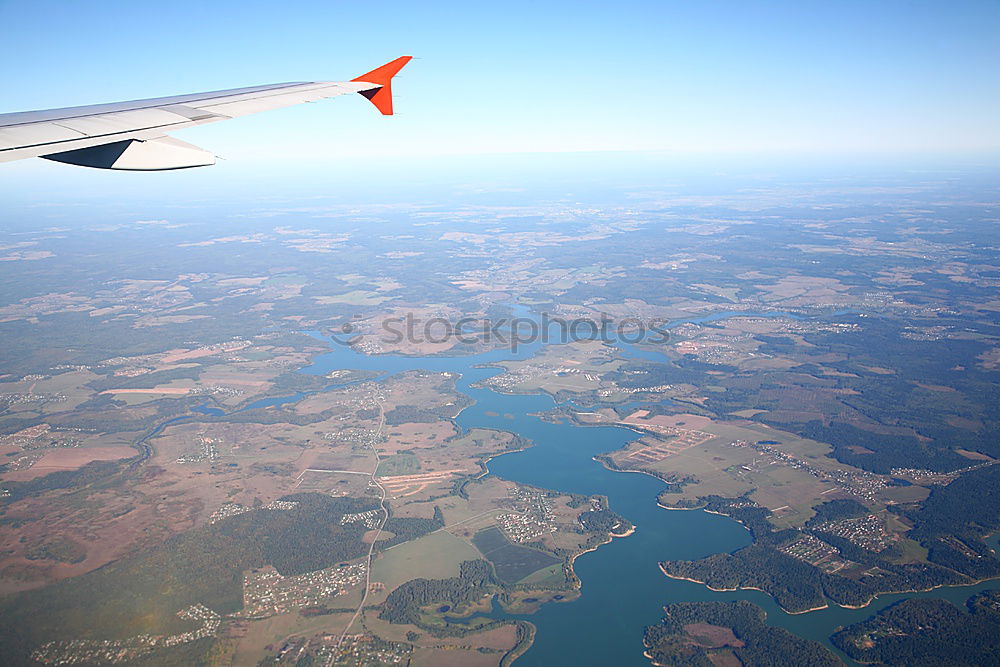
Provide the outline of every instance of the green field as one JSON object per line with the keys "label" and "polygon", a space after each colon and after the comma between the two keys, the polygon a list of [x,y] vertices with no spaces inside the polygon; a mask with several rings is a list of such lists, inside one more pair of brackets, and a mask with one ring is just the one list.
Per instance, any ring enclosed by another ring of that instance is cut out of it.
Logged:
{"label": "green field", "polygon": [[561,563],[557,563],[539,570],[523,578],[517,583],[524,584],[536,584],[542,586],[559,586],[566,583],[566,577]]}
{"label": "green field", "polygon": [[388,549],[380,554],[373,567],[373,580],[383,582],[389,591],[405,582],[416,578],[441,579],[458,576],[461,561],[481,559],[481,555],[472,545],[446,531],[442,530]]}
{"label": "green field", "polygon": [[378,467],[376,474],[379,476],[385,476],[406,475],[413,474],[421,470],[420,462],[417,456],[410,452],[401,452],[382,459]]}

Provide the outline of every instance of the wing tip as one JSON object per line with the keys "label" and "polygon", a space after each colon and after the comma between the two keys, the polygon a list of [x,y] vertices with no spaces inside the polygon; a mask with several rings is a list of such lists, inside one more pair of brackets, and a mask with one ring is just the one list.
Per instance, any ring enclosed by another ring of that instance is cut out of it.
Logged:
{"label": "wing tip", "polygon": [[391,80],[412,58],[412,56],[401,56],[373,70],[353,79],[354,82],[363,82],[377,84],[381,88],[365,90],[360,92],[384,115],[393,115],[393,108],[391,88]]}

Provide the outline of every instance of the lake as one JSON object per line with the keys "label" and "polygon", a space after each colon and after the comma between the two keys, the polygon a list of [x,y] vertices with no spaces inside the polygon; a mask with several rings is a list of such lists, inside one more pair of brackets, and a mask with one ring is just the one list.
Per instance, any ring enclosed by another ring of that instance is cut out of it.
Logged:
{"label": "lake", "polygon": [[[649,666],[641,645],[644,626],[658,622],[664,604],[683,601],[746,599],[765,608],[768,624],[784,627],[800,636],[820,641],[833,650],[827,638],[840,626],[861,621],[882,608],[907,597],[938,597],[961,603],[975,591],[998,587],[996,582],[937,590],[929,593],[884,595],[864,609],[852,610],[837,606],[800,615],[785,614],[766,594],[756,591],[714,592],[701,584],[670,579],[661,574],[656,563],[663,560],[700,558],[714,553],[731,552],[751,543],[749,532],[730,518],[697,510],[665,510],[655,503],[664,483],[648,475],[609,471],[592,457],[614,450],[638,436],[622,426],[590,427],[544,421],[533,415],[557,406],[548,395],[510,395],[472,386],[501,370],[481,366],[507,359],[526,359],[537,353],[541,343],[520,346],[516,353],[503,349],[464,357],[414,357],[361,354],[314,331],[309,334],[332,345],[331,351],[317,358],[305,373],[323,375],[338,369],[373,370],[391,374],[417,369],[461,374],[456,388],[476,401],[455,419],[461,428],[490,428],[514,432],[532,441],[533,448],[496,457],[489,464],[490,471],[501,478],[556,491],[608,496],[610,507],[637,526],[634,535],[616,540],[576,559],[575,570],[582,583],[582,597],[574,602],[546,604],[535,615],[511,616],[495,610],[493,616],[528,619],[538,627],[534,646],[516,662],[520,665],[584,664]],[[739,313],[761,317],[788,317],[787,313]],[[624,352],[651,358],[655,353],[631,350],[622,343]],[[268,399],[255,408],[281,403],[283,399]],[[710,316],[714,321],[730,314]],[[524,317],[524,308],[515,313]]]}

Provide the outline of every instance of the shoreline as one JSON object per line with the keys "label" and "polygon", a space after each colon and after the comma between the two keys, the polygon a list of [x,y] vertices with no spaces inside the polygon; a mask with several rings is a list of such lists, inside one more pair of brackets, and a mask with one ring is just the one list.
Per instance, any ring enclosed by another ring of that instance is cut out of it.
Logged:
{"label": "shoreline", "polygon": [[670,667],[668,666],[654,661],[652,656],[648,650],[643,651],[643,656],[649,660],[654,667]]}
{"label": "shoreline", "polygon": [[911,589],[895,591],[880,591],[873,594],[868,601],[861,605],[850,605],[834,603],[843,608],[855,610],[859,609],[863,609],[869,606],[879,597],[885,595],[908,595],[928,593],[942,589],[953,589],[977,586],[989,582],[996,581],[1000,587],[1000,576],[974,580],[967,583],[953,584],[940,584],[924,589]]}
{"label": "shoreline", "polygon": [[829,599],[822,605],[798,611],[791,611],[781,606],[772,595],[760,588],[749,586],[739,586],[732,588],[716,588],[703,581],[670,573],[668,573],[661,563],[657,565],[665,576],[671,579],[686,581],[704,586],[714,592],[736,592],[742,590],[751,590],[761,592],[769,596],[783,613],[790,615],[799,615],[829,608],[832,604],[844,609],[857,610],[864,609],[872,605],[879,596],[886,595],[907,595],[929,593],[939,589],[973,587],[991,581],[997,581],[1000,586],[1000,577],[985,578],[962,584],[943,584],[924,589],[912,589],[893,591],[881,591],[874,594],[863,604],[855,605],[841,604]]}
{"label": "shoreline", "polygon": [[596,551],[601,547],[611,543],[614,538],[609,535],[605,540],[593,546],[578,552],[569,557],[568,565],[575,581],[574,589],[582,590],[582,581],[575,571],[574,564],[576,559],[585,554]]}
{"label": "shoreline", "polygon": [[[661,562],[658,566],[662,573],[668,578],[676,580],[686,581],[704,586],[711,591],[720,593],[729,592],[736,592],[746,590],[750,590],[760,592],[774,599],[775,598],[759,587],[747,586],[738,586],[731,588],[717,588],[710,585],[703,581],[692,578],[674,574],[667,572]],[[786,609],[775,601],[775,603],[781,611],[789,615],[798,615],[827,608],[831,605],[826,601],[823,605],[799,611],[791,611]]]}
{"label": "shoreline", "polygon": [[[636,528],[633,523],[626,533],[620,534],[608,533],[606,539],[588,548],[578,552],[569,557],[567,564],[574,581],[572,588],[582,596],[582,580],[575,571],[574,564],[577,558],[587,553],[593,552],[617,539],[628,537],[635,532]],[[528,651],[533,645],[535,636],[537,632],[537,627],[529,621],[520,619],[514,622],[524,622],[530,629],[529,635],[520,643],[508,652],[501,660],[501,667],[509,666]],[[571,602],[578,598],[563,601]]]}
{"label": "shoreline", "polygon": [[[617,467],[613,467],[613,461],[611,461],[609,455],[606,453],[593,456],[591,459],[601,464],[606,470],[617,473],[636,474],[643,474],[658,480],[666,485],[675,483],[654,472],[640,469],[628,469]],[[693,510],[702,509],[706,505],[702,505],[688,508],[680,507],[670,507],[662,504],[659,500],[659,493],[656,498],[656,504],[663,509],[672,510]],[[611,424],[611,426],[618,426],[625,427],[619,424]],[[576,425],[583,427],[590,425]]]}
{"label": "shoreline", "polygon": [[615,539],[625,538],[635,533],[636,528],[633,523],[630,528],[626,533],[620,534],[609,532],[604,540],[588,548],[578,552],[570,556],[567,564],[575,582],[573,588],[582,593],[582,579],[576,574],[574,566],[576,559],[585,554],[596,551],[601,547],[611,543]]}
{"label": "shoreline", "polygon": [[535,637],[537,633],[537,626],[529,621],[525,620],[516,620],[514,623],[515,627],[522,627],[526,628],[526,634],[507,653],[502,656],[498,667],[508,667],[527,652],[533,646]]}
{"label": "shoreline", "polygon": [[577,588],[579,589],[582,583],[580,579],[573,568],[573,565],[576,559],[584,554],[596,551],[602,546],[609,544],[615,539],[625,538],[635,533],[636,527],[632,524],[630,528],[626,533],[620,534],[616,534],[608,531],[606,539],[593,546],[578,552],[569,557],[568,564],[574,577],[577,582]]}
{"label": "shoreline", "polygon": [[[881,591],[873,594],[863,605],[846,605],[827,599],[821,605],[797,611],[791,611],[778,604],[774,597],[761,588],[749,586],[724,589],[715,588],[702,581],[667,573],[661,564],[657,564],[662,573],[669,578],[686,581],[704,586],[714,592],[736,592],[742,590],[751,590],[763,593],[772,599],[782,612],[791,616],[800,615],[831,608],[831,604],[846,609],[855,610],[867,608],[881,595],[917,594],[930,592],[942,588],[957,588],[975,586],[994,579],[1000,582],[1000,577],[987,578],[960,584],[943,584],[920,590]],[[610,452],[591,457],[593,461],[600,463],[606,470],[616,473],[642,474],[656,479],[665,484],[672,483],[659,475],[642,469],[627,469],[616,467],[610,457]],[[670,511],[693,511],[697,510],[731,519],[748,531],[749,527],[733,517],[722,512],[706,509],[707,504],[701,504],[691,507],[679,507],[666,505],[661,502],[659,493],[655,500],[657,507]],[[634,523],[632,529],[623,535],[609,535],[609,540],[572,556],[569,562],[573,575],[577,582],[577,589],[582,591],[582,582],[572,568],[576,558],[608,543],[616,537],[627,537],[635,532]],[[539,393],[554,399],[548,392],[501,392],[489,386],[490,390],[511,394],[527,394]],[[629,428],[629,424],[615,423],[610,425],[624,428],[640,434],[640,430]],[[580,427],[595,426],[602,426],[606,424],[575,424]]]}
{"label": "shoreline", "polygon": [[636,532],[636,527],[633,523],[628,530],[624,533],[619,534],[612,532],[609,533],[612,539],[616,539],[628,537]]}

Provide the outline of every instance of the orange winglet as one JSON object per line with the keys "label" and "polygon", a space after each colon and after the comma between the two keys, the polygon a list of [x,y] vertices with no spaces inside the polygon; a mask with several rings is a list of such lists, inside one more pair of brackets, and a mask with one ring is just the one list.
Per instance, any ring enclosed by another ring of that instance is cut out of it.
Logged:
{"label": "orange winglet", "polygon": [[391,86],[391,79],[413,58],[410,56],[402,56],[352,80],[356,82],[366,82],[380,85],[380,88],[362,91],[359,93],[370,100],[383,115],[393,115],[393,109]]}

